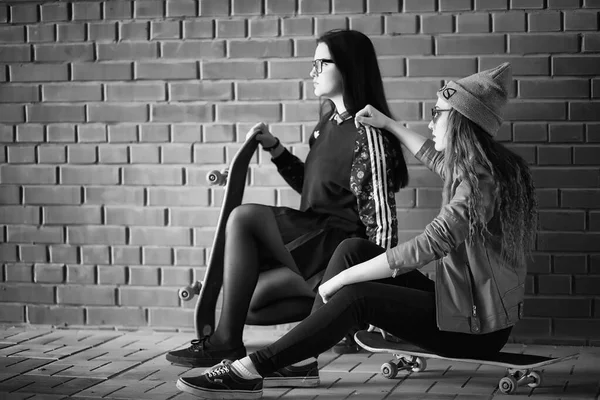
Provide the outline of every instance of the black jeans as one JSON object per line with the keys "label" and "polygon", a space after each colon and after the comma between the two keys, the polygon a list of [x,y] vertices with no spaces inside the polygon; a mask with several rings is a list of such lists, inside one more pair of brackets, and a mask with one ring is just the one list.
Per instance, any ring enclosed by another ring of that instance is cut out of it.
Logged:
{"label": "black jeans", "polygon": [[[251,359],[257,370],[263,376],[278,369],[310,357],[315,357],[329,349],[343,338],[350,328],[363,324],[372,324],[404,340],[440,354],[463,357],[475,357],[500,351],[508,339],[511,328],[480,335],[442,331],[437,328],[436,315],[434,282],[416,270],[398,277],[359,283],[343,287],[326,304],[315,308],[313,313],[284,336],[274,343],[250,355]],[[324,281],[330,278],[340,271],[370,259],[384,252],[382,248],[365,239],[347,239],[338,246],[328,265]]]}

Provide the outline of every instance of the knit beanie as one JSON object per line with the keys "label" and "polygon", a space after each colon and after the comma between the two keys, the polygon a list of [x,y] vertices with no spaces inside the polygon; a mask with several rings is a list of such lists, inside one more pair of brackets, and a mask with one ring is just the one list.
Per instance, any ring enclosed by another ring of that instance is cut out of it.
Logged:
{"label": "knit beanie", "polygon": [[441,89],[437,92],[437,96],[449,103],[452,107],[478,125],[494,137],[502,123],[502,109],[507,101],[509,86],[512,82],[511,65],[506,62],[492,69],[486,70],[455,81],[450,81]]}

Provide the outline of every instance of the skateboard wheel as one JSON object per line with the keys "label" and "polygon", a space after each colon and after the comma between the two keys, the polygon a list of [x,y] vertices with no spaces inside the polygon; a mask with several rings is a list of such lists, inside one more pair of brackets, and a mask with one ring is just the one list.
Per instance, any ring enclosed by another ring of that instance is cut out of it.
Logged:
{"label": "skateboard wheel", "polygon": [[395,363],[387,362],[383,364],[382,365],[380,369],[383,376],[388,379],[392,379],[396,377],[398,373],[398,367]]}
{"label": "skateboard wheel", "polygon": [[499,383],[499,390],[504,394],[512,394],[516,391],[518,384],[516,379],[512,376],[506,376],[501,379]]}
{"label": "skateboard wheel", "polygon": [[536,371],[533,371],[529,373],[528,377],[532,378],[532,382],[528,383],[528,386],[532,388],[534,388],[540,386],[542,382],[542,378],[541,374]]}
{"label": "skateboard wheel", "polygon": [[220,171],[216,170],[212,170],[207,173],[206,178],[207,182],[211,185],[223,186],[227,183],[228,170]]}
{"label": "skateboard wheel", "polygon": [[191,286],[186,286],[186,287],[179,289],[178,294],[179,298],[184,301],[190,301],[193,296],[193,290]]}
{"label": "skateboard wheel", "polygon": [[422,372],[426,370],[427,366],[427,361],[425,358],[421,357],[417,357],[414,361],[415,366],[414,366],[410,369],[414,372]]}

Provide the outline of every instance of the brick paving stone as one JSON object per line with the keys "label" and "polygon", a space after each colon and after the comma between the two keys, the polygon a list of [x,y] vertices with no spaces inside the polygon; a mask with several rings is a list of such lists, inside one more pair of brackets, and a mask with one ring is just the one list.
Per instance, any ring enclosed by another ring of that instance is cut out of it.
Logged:
{"label": "brick paving stone", "polygon": [[354,354],[350,355],[344,355],[343,357],[339,357],[333,360],[321,369],[325,371],[332,371],[349,372],[358,366],[362,361],[360,357]]}
{"label": "brick paving stone", "polygon": [[299,392],[290,393],[293,391],[290,391],[281,396],[280,399],[291,400],[291,399],[296,400],[313,400],[318,398],[318,393],[297,393]]}
{"label": "brick paving stone", "polygon": [[144,362],[153,359],[165,353],[165,351],[156,349],[147,349],[127,348],[118,350],[114,349],[92,348],[65,358],[61,361],[68,361],[72,362],[81,361],[117,361]]}
{"label": "brick paving stone", "polygon": [[48,334],[52,332],[51,330],[36,330],[26,331],[22,328],[16,328],[10,329],[11,328],[4,330],[0,329],[0,343],[19,343]]}
{"label": "brick paving stone", "polygon": [[0,373],[11,373],[22,374],[35,369],[43,365],[46,365],[52,362],[52,360],[46,359],[40,359],[20,357],[0,357]]}
{"label": "brick paving stone", "polygon": [[15,356],[32,358],[53,359],[57,360],[89,348],[89,346],[78,346],[74,345],[72,346],[68,345],[68,346],[58,344],[54,345],[39,345],[35,344],[31,345],[27,343],[16,345],[6,348],[0,350],[0,356],[7,356],[11,357]]}
{"label": "brick paving stone", "polygon": [[[176,395],[179,391],[176,387],[174,382],[163,382],[154,381],[150,382],[137,382],[136,384],[123,387],[111,393],[107,398],[114,399],[149,399],[162,400]],[[165,391],[169,394],[162,393],[162,391]]]}
{"label": "brick paving stone", "polygon": [[28,344],[62,345],[74,345],[94,347],[114,339],[122,335],[122,333],[101,333],[90,331],[56,331],[46,335],[33,338],[27,341]]}
{"label": "brick paving stone", "polygon": [[161,400],[169,398],[179,393],[180,391],[175,385],[177,381],[168,381],[162,383],[159,385],[144,393],[145,394],[141,397],[142,399],[149,398],[156,398]]}
{"label": "brick paving stone", "polygon": [[57,384],[54,380],[59,378],[50,377],[51,379],[46,386],[40,384],[39,380],[36,379],[35,384],[25,390],[29,392],[44,394],[50,393],[55,394],[71,395],[77,393],[102,381],[101,379],[89,378],[64,378],[65,380]]}
{"label": "brick paving stone", "polygon": [[71,397],[66,397],[63,395],[39,394],[29,393],[4,393],[0,392],[0,399],[5,400],[26,400],[24,399],[31,400],[60,400],[68,398],[70,400],[74,399]]}
{"label": "brick paving stone", "polygon": [[425,377],[426,372],[419,374],[423,376],[418,378],[413,378],[412,376],[408,376],[397,385],[392,392],[392,395],[400,394],[401,395],[405,395],[409,393],[424,393],[428,391],[436,382],[436,380],[430,377]]}
{"label": "brick paving stone", "polygon": [[[167,367],[156,370],[142,379],[147,380],[175,381],[180,377],[184,377],[197,376],[203,373],[206,368],[195,368],[179,367],[175,368],[171,367]],[[124,377],[129,375],[125,374]]]}
{"label": "brick paving stone", "polygon": [[326,399],[339,398],[344,399],[349,396],[356,391],[356,388],[350,388],[345,387],[343,388],[329,388],[325,391],[321,391],[317,388],[295,388],[286,393],[282,398],[285,399],[290,399],[303,398],[303,396],[318,396],[318,398],[328,398]]}
{"label": "brick paving stone", "polygon": [[267,389],[263,389],[263,399],[277,399],[279,398],[291,390],[293,390],[290,388],[265,388]]}
{"label": "brick paving stone", "polygon": [[154,333],[138,334],[137,332],[124,335],[98,346],[98,348],[123,349],[126,348],[137,348],[163,350],[169,350],[178,346],[182,346],[187,343],[189,346],[189,342],[193,336],[174,333]]}
{"label": "brick paving stone", "polygon": [[355,388],[361,386],[367,382],[373,377],[374,373],[356,373],[354,372],[349,374],[342,374],[339,379],[334,382],[329,388]]}
{"label": "brick paving stone", "polygon": [[[18,376],[19,374],[15,372],[8,373],[0,372],[0,382],[1,382],[5,380],[9,379],[15,376]],[[0,398],[2,398],[1,396]]]}
{"label": "brick paving stone", "polygon": [[198,397],[192,395],[184,392],[180,392],[179,394],[174,397],[168,400],[198,400]]}
{"label": "brick paving stone", "polygon": [[40,376],[20,375],[0,383],[0,392],[21,392],[45,394],[57,394],[68,395],[73,394],[92,386],[101,381],[100,379],[82,378],[54,377]]}
{"label": "brick paving stone", "polygon": [[50,365],[41,367],[26,374],[31,375],[62,376],[67,377],[86,377],[103,379],[107,379],[114,376],[141,363],[132,361],[80,361],[75,364],[71,363],[59,363],[55,362]]}
{"label": "brick paving stone", "polygon": [[[110,398],[111,394],[118,391],[123,388],[130,386],[141,386],[138,380],[105,380],[76,394],[81,397],[106,398]],[[144,387],[147,390],[158,385],[158,382],[153,384],[148,384]]]}

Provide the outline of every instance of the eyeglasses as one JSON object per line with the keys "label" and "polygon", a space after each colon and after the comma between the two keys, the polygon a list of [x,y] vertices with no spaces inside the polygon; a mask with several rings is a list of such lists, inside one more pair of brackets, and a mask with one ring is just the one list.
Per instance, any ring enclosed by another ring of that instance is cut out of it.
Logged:
{"label": "eyeglasses", "polygon": [[312,65],[317,75],[321,73],[322,73],[323,65],[323,63],[334,63],[334,61],[330,59],[316,59],[312,61]]}
{"label": "eyeglasses", "polygon": [[452,110],[453,109],[442,109],[435,107],[434,106],[431,110],[432,118],[433,122],[435,123],[437,119],[438,119],[442,112],[448,112]]}

